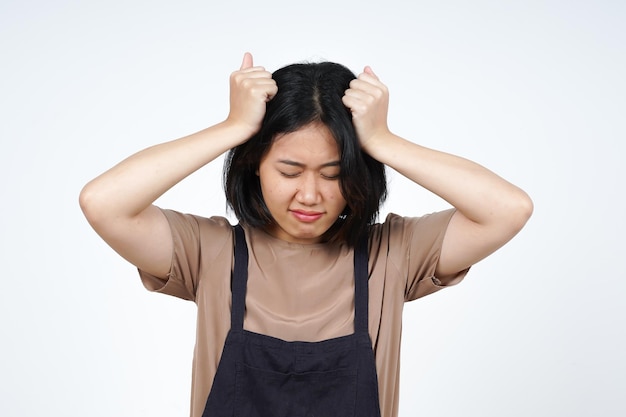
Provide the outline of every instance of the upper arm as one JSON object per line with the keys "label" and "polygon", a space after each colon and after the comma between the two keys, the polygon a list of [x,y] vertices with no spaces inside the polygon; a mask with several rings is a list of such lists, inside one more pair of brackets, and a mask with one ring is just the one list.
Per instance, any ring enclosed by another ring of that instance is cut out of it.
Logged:
{"label": "upper arm", "polygon": [[470,267],[494,252],[515,236],[521,229],[530,215],[521,209],[519,214],[513,213],[506,219],[485,224],[480,224],[470,220],[457,209],[450,220],[443,239],[440,257],[436,270],[437,277],[442,278],[453,275]]}
{"label": "upper arm", "polygon": [[172,234],[167,219],[161,209],[153,205],[151,205],[135,216],[127,219],[100,219],[96,216],[91,216],[85,213],[91,225],[107,244],[125,259],[138,268],[156,277],[166,278],[171,266],[173,246]]}

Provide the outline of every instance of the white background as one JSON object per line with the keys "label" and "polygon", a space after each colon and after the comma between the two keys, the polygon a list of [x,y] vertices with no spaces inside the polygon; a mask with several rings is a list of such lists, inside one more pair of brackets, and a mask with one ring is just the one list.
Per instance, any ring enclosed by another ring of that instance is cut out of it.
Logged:
{"label": "white background", "polygon": [[[367,1],[125,1],[0,0],[0,175],[1,181],[0,252],[2,271],[0,298],[0,416],[187,416],[195,322],[194,304],[144,291],[134,269],[97,238],[82,216],[76,199],[83,184],[131,153],[148,146],[191,133],[223,119],[228,111],[228,75],[238,68],[245,50],[270,71],[292,62],[326,59],[343,63],[357,73],[370,64],[391,90],[390,128],[414,142],[474,159],[526,190],[535,202],[535,213],[525,229],[510,244],[476,266],[461,285],[405,306],[400,416],[622,416],[626,414],[625,253],[624,153],[626,102],[626,3],[621,1]],[[219,160],[190,177],[159,200],[159,205],[204,215],[225,214]],[[446,203],[397,176],[390,175],[390,198],[383,211],[414,216],[447,207]]]}

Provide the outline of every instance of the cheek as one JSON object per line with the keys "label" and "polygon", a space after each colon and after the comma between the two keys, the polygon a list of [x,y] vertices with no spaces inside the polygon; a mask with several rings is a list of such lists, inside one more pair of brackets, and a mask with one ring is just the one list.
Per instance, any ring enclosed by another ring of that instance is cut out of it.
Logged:
{"label": "cheek", "polygon": [[286,184],[280,178],[276,178],[271,176],[265,176],[260,180],[262,194],[265,200],[268,205],[279,202],[283,200],[288,200],[292,192],[291,188]]}
{"label": "cheek", "polygon": [[342,206],[342,210],[346,203],[346,202],[342,194],[338,183],[336,184],[335,184],[327,190],[326,195],[326,199],[334,204]]}

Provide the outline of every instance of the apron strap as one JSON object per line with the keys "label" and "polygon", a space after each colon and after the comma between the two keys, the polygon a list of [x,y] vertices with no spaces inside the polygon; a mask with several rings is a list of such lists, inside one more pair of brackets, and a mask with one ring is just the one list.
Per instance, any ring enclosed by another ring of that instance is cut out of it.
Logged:
{"label": "apron strap", "polygon": [[355,291],[355,320],[354,325],[355,329],[355,333],[361,333],[368,334],[368,302],[369,298],[368,291],[368,260],[369,256],[368,249],[368,234],[360,238],[354,251],[354,269]]}
{"label": "apron strap", "polygon": [[[234,266],[231,292],[232,296],[231,309],[231,329],[243,329],[247,283],[248,257],[248,250],[244,231],[239,223],[234,227],[235,235],[235,245]],[[359,240],[354,252],[355,307],[355,333],[368,333],[368,241],[367,234]]]}
{"label": "apron strap", "polygon": [[235,251],[234,268],[231,283],[231,295],[232,299],[231,304],[231,329],[243,329],[243,324],[245,309],[245,305],[247,281],[248,257],[248,253],[244,230],[238,223],[234,228],[235,232]]}

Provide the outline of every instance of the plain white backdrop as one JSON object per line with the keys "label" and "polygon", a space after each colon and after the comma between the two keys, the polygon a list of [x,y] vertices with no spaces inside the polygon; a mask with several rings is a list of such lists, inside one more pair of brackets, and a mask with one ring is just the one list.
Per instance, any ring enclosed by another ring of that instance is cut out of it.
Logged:
{"label": "plain white backdrop", "polygon": [[[77,201],[80,188],[89,180],[132,153],[153,144],[183,136],[222,120],[228,112],[228,75],[239,67],[244,51],[252,51],[256,63],[272,71],[291,62],[326,60],[341,62],[357,73],[369,64],[391,91],[389,123],[393,131],[415,142],[466,157],[484,165],[526,190],[535,201],[535,213],[525,229],[503,249],[474,267],[463,284],[405,306],[400,416],[508,416],[622,416],[626,414],[626,309],[624,165],[626,130],[626,3],[617,0],[564,1],[368,1],[134,1],[0,0],[0,174],[1,181],[0,252],[3,284],[0,293],[0,416],[40,416],[187,416],[195,325],[194,304],[144,291],[135,271],[98,238],[81,215]],[[190,177],[157,201],[163,206],[204,215],[225,215],[220,159]],[[390,197],[382,212],[418,215],[448,207],[446,203],[390,172]]]}

